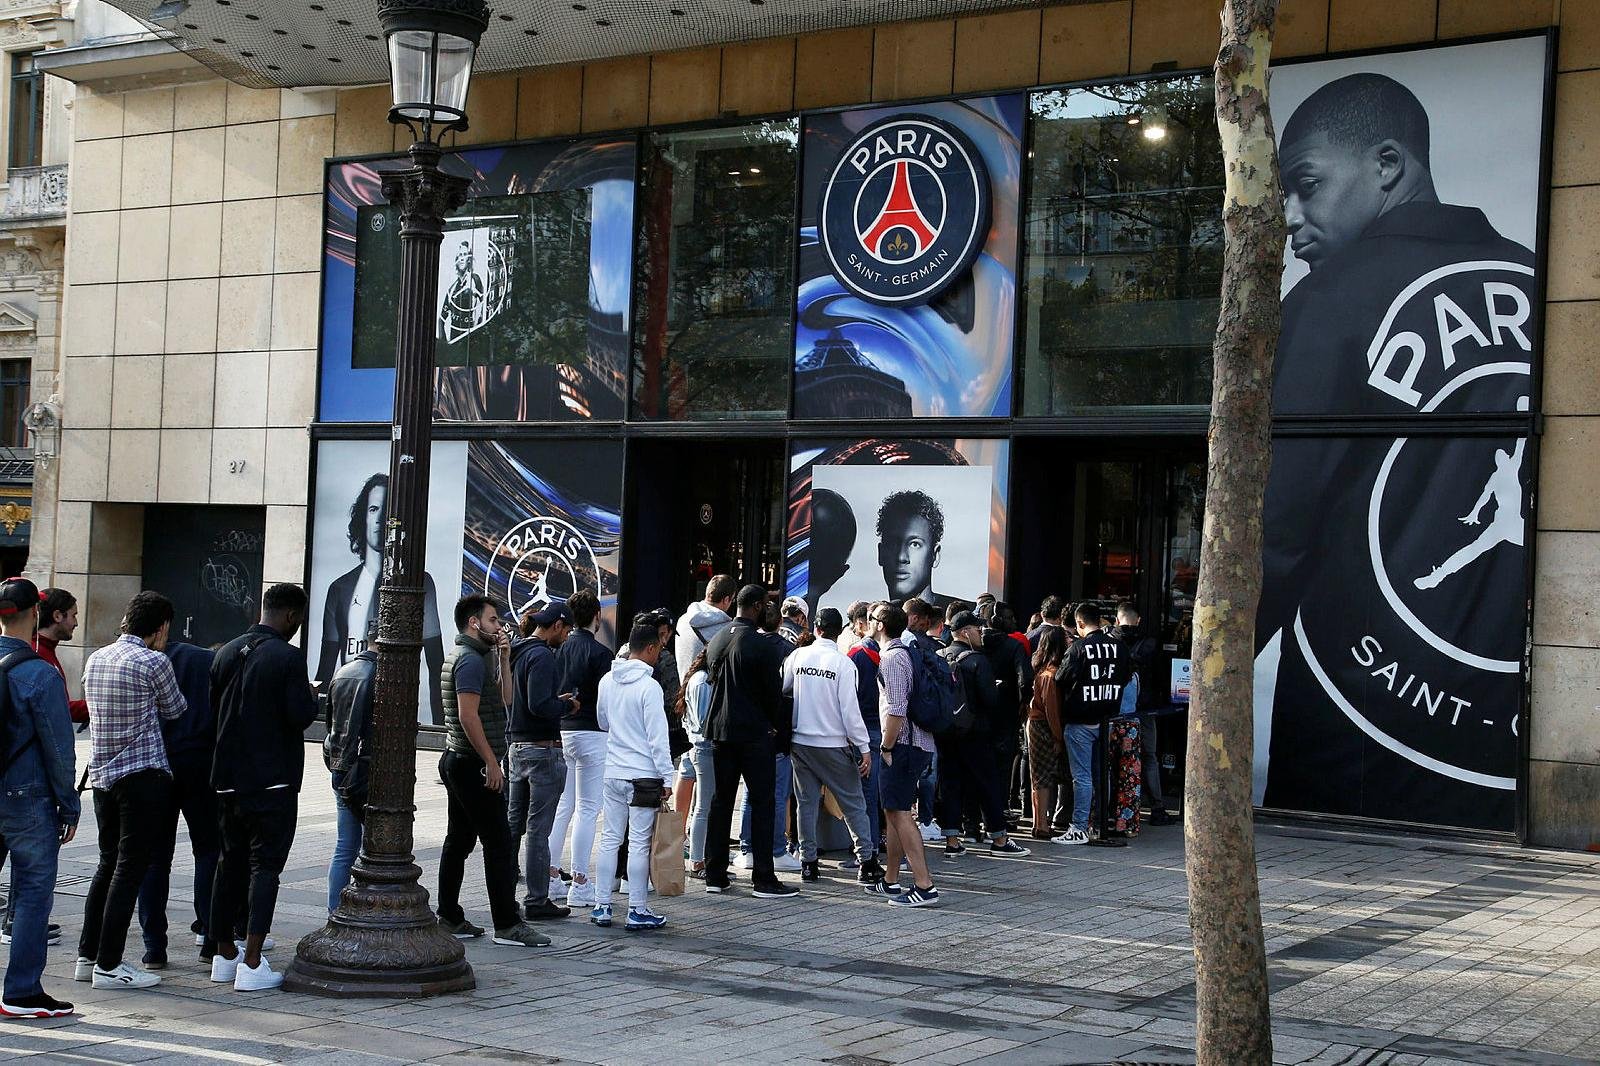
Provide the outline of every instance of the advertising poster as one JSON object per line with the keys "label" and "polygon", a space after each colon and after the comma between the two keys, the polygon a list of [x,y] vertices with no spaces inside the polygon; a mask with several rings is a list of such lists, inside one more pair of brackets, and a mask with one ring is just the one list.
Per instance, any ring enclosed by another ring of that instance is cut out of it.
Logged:
{"label": "advertising poster", "polygon": [[481,592],[508,606],[513,621],[584,590],[597,594],[602,606],[601,643],[614,647],[621,529],[623,447],[620,441],[528,441],[509,443],[481,441],[471,443],[467,466],[463,591]]}
{"label": "advertising poster", "polygon": [[1011,413],[1013,329],[1017,264],[1017,222],[1025,96],[1010,95],[807,116],[804,127],[794,413],[798,418],[943,417],[1007,416]]}
{"label": "advertising poster", "polygon": [[971,602],[981,593],[1003,587],[1008,442],[997,440],[927,440],[869,439],[840,443],[810,443],[797,446],[791,457],[788,503],[786,592],[806,597],[813,613],[825,605],[845,610],[852,601],[922,597],[941,609],[955,598]]}
{"label": "advertising poster", "polygon": [[[326,685],[338,668],[365,648],[368,622],[375,617],[381,573],[383,533],[385,529],[390,445],[380,441],[325,441],[318,445],[309,585],[310,611],[306,629],[306,645],[314,679]],[[440,680],[446,646],[454,638],[453,609],[462,580],[463,485],[467,471],[467,443],[435,442],[432,450],[427,529],[423,667],[419,693],[419,722],[443,726]]]}
{"label": "advertising poster", "polygon": [[[440,258],[435,321],[437,355],[435,419],[444,420],[620,420],[626,403],[635,149],[631,140],[550,143],[464,151],[446,156],[445,168],[472,176],[471,200],[447,222]],[[384,421],[390,417],[393,385],[395,310],[399,292],[400,254],[398,215],[381,194],[382,172],[401,163],[397,159],[338,164],[328,169],[320,420],[325,421]]]}
{"label": "advertising poster", "polygon": [[[1274,807],[1503,830],[1512,828],[1527,589],[1525,578],[1531,466],[1526,440],[1399,435],[1276,439],[1266,505],[1265,573],[1256,669],[1256,801]],[[1280,414],[1383,416],[1529,412],[1538,320],[1535,239],[1547,42],[1539,37],[1285,66],[1272,73],[1289,230],[1274,410]]]}

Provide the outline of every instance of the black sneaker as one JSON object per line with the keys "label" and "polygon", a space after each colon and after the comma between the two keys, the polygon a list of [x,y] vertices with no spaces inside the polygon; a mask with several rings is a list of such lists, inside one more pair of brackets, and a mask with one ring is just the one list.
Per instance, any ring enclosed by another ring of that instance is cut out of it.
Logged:
{"label": "black sneaker", "polygon": [[[54,923],[48,923],[46,933],[46,940],[47,946],[57,946],[61,940],[61,925]],[[12,943],[12,925],[8,920],[0,931],[0,945]]]}
{"label": "black sneaker", "polygon": [[457,939],[471,939],[483,936],[485,929],[477,926],[464,918],[457,922],[451,922],[441,916],[438,923],[452,936]]}
{"label": "black sneaker", "polygon": [[865,887],[865,891],[870,894],[891,897],[897,896],[907,891],[897,883],[891,883],[880,879]]}
{"label": "black sneaker", "polygon": [[561,919],[570,915],[570,908],[564,905],[558,904],[549,899],[539,904],[525,904],[524,913],[526,919],[531,921]]}
{"label": "black sneaker", "polygon": [[1174,824],[1179,820],[1164,809],[1156,809],[1151,812],[1147,819],[1147,824],[1154,826],[1166,826]]}
{"label": "black sneaker", "polygon": [[1031,851],[1008,838],[1004,844],[992,843],[989,852],[992,856],[1023,857],[1030,855]]}
{"label": "black sneaker", "polygon": [[31,1018],[35,1019],[64,1017],[72,1014],[74,1010],[73,1004],[55,999],[42,992],[37,994],[20,997],[0,999],[0,1015],[16,1018]]}
{"label": "black sneaker", "polygon": [[705,892],[709,894],[729,894],[731,887],[727,881],[715,882],[707,880],[705,887]]}
{"label": "black sneaker", "polygon": [[801,868],[801,878],[803,882],[810,883],[814,883],[818,881],[820,876],[820,870],[818,861],[802,861]]}
{"label": "black sneaker", "polygon": [[753,886],[753,895],[757,898],[789,898],[799,896],[799,890],[792,886],[774,880],[772,883]]}
{"label": "black sneaker", "polygon": [[870,885],[882,881],[885,875],[885,869],[874,859],[870,858],[861,865],[857,873],[857,882],[864,885]]}
{"label": "black sneaker", "polygon": [[142,964],[146,970],[161,970],[167,968],[168,964],[167,956],[165,951],[148,950],[143,954]]}
{"label": "black sneaker", "polygon": [[954,858],[965,854],[967,850],[966,846],[958,839],[954,838],[948,838],[944,849],[946,858]]}

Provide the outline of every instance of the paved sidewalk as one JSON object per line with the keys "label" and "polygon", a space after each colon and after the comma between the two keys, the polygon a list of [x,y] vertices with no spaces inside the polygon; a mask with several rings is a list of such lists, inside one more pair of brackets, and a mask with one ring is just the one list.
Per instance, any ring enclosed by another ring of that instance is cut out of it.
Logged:
{"label": "paved sidewalk", "polygon": [[[824,881],[790,902],[690,894],[657,902],[670,926],[650,935],[598,929],[577,917],[543,925],[556,944],[538,952],[468,943],[480,986],[472,994],[427,1001],[330,1000],[283,993],[240,994],[209,983],[186,937],[175,938],[163,985],[151,992],[96,992],[69,979],[95,847],[92,816],[64,856],[55,916],[67,934],[51,957],[46,987],[80,1005],[75,1020],[0,1024],[0,1057],[33,1054],[52,1062],[395,1063],[594,1063],[781,1061],[787,1064],[1192,1062],[1193,998],[1180,828],[1149,829],[1127,850],[1039,845],[1030,859],[994,859],[975,850],[956,862],[934,859],[942,906],[902,912],[864,894],[827,860]],[[1265,824],[1258,835],[1264,911],[1273,975],[1276,1056],[1283,1063],[1545,1066],[1600,1062],[1600,857]],[[276,965],[287,965],[295,940],[320,924],[335,823],[331,797],[314,748],[310,750],[300,826],[278,909]],[[432,754],[418,759],[418,855],[431,889],[445,812]],[[171,913],[175,933],[185,929],[190,867],[181,838]],[[468,915],[487,920],[481,864],[468,863]]]}

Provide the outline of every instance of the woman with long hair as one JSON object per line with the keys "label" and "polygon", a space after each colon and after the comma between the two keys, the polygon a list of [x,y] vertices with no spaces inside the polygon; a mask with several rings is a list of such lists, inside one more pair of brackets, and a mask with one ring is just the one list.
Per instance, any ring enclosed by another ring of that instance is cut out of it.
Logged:
{"label": "woman with long hair", "polygon": [[1035,674],[1026,727],[1033,810],[1032,838],[1042,840],[1053,839],[1051,817],[1056,792],[1066,777],[1065,752],[1060,714],[1060,699],[1055,680],[1056,672],[1067,651],[1066,631],[1058,625],[1044,628],[1032,660]]}
{"label": "woman with long hair", "polygon": [[683,756],[682,762],[693,775],[692,798],[688,830],[689,858],[691,865],[690,877],[704,879],[706,838],[710,806],[715,790],[711,743],[705,739],[703,732],[710,706],[711,689],[707,667],[706,651],[703,647],[691,662],[676,701],[677,715],[694,746]]}

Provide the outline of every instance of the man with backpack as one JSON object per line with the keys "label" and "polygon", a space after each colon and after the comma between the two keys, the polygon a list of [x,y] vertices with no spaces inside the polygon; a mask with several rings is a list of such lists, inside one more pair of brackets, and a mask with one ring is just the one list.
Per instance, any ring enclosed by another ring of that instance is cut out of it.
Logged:
{"label": "man with backpack", "polygon": [[1143,631],[1141,615],[1132,601],[1125,600],[1119,603],[1117,634],[1126,648],[1130,666],[1130,678],[1137,677],[1137,710],[1139,717],[1143,795],[1148,799],[1151,811],[1149,824],[1155,826],[1169,825],[1176,821],[1166,809],[1161,783],[1161,770],[1157,749],[1157,725],[1154,710],[1162,704],[1161,678],[1158,671],[1159,640]]}
{"label": "man with backpack", "polygon": [[10,854],[13,877],[8,916],[12,923],[11,947],[0,1000],[0,1015],[21,1018],[50,1018],[71,1015],[74,1006],[45,994],[41,979],[46,960],[49,919],[56,883],[60,847],[74,838],[80,813],[80,800],[74,785],[74,750],[67,691],[59,674],[28,645],[38,620],[40,593],[32,582],[18,577],[0,585],[0,723],[0,830]]}
{"label": "man with backpack", "polygon": [[[995,675],[985,654],[982,620],[973,612],[963,612],[951,620],[953,643],[941,654],[954,671],[961,686],[961,710],[957,716],[969,718],[968,723],[936,736],[941,771],[939,777],[940,820],[946,831],[945,855],[951,859],[967,851],[955,829],[962,824],[963,805],[968,794],[974,794],[991,841],[990,855],[1022,858],[1031,852],[1008,838],[1002,787],[996,763],[997,730],[1004,727],[998,716],[998,688]],[[1020,648],[1007,634],[996,634],[1004,643]]]}
{"label": "man with backpack", "polygon": [[1124,677],[1123,643],[1105,631],[1099,606],[1086,601],[1075,609],[1076,628],[1081,638],[1070,646],[1055,678],[1061,697],[1061,714],[1073,787],[1072,814],[1068,830],[1053,840],[1063,844],[1088,844],[1088,821],[1095,788],[1095,753],[1104,723],[1119,714]]}
{"label": "man with backpack", "polygon": [[[211,955],[211,981],[232,984],[237,991],[255,991],[280,987],[283,978],[262,955],[275,910],[280,878],[295,836],[299,793],[304,774],[304,731],[318,715],[304,652],[289,642],[303,624],[307,611],[307,595],[299,586],[287,583],[271,585],[262,596],[261,622],[223,647],[216,655],[211,673],[211,702],[217,714],[217,745],[211,780],[219,798],[222,845],[203,956]],[[238,913],[248,905],[243,951],[234,942],[233,931]]]}
{"label": "man with backpack", "polygon": [[750,804],[750,835],[753,894],[761,898],[786,898],[798,895],[798,890],[777,880],[774,865],[775,777],[778,754],[788,751],[792,724],[786,717],[781,678],[782,650],[758,628],[766,610],[767,594],[763,586],[751,584],[738,591],[736,619],[709,643],[706,662],[713,693],[704,736],[712,742],[715,788],[708,820],[706,863],[706,892],[718,895],[729,891],[727,840],[731,828],[733,804],[741,776],[744,780]]}
{"label": "man with backpack", "polygon": [[[939,684],[950,690],[956,686],[947,669],[941,682],[925,660],[916,660],[902,639],[906,625],[905,611],[893,603],[876,603],[869,614],[870,634],[881,647],[879,682],[883,739],[879,750],[885,767],[880,790],[887,825],[887,850],[884,879],[866,887],[868,892],[887,897],[892,904],[915,907],[936,905],[939,895],[929,872],[918,826],[912,812],[917,803],[918,783],[931,763],[935,747],[933,735],[919,725],[916,718],[927,719],[937,706],[951,702],[938,696]],[[908,862],[915,882],[909,891],[897,883],[902,857]],[[912,702],[917,702],[917,715],[912,717]]]}
{"label": "man with backpack", "polygon": [[328,705],[328,731],[323,743],[324,762],[331,774],[337,809],[337,838],[328,873],[328,910],[330,915],[339,907],[343,890],[348,884],[364,835],[364,814],[370,779],[374,686],[377,662],[378,620],[370,621],[365,648],[333,675],[326,698]]}

